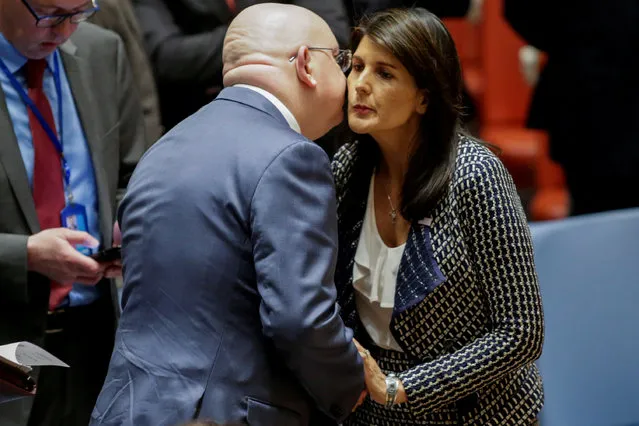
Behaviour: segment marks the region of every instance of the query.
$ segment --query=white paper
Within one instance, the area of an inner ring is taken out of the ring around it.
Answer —
[[[16,364],[19,364],[15,356],[16,350],[19,344],[19,341],[18,343],[14,343],[1,346],[0,347],[0,356]]]
[[[51,366],[68,367],[70,366],[43,349],[29,342],[18,342],[11,344],[0,346],[0,355],[10,361],[20,365],[31,366]]]

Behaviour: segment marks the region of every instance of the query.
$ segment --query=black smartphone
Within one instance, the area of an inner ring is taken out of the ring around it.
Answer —
[[[117,260],[121,260],[121,249],[120,245],[115,247],[107,248],[89,256],[98,262],[104,263],[107,262],[111,262]]]

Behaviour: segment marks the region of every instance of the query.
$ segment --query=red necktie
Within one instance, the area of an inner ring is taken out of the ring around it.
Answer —
[[[33,188],[33,196],[37,214],[41,229],[57,228],[61,226],[60,214],[65,205],[63,178],[61,163],[61,156],[36,116],[31,110],[27,107],[34,151]],[[51,107],[43,88],[43,76],[47,64],[46,60],[28,60],[26,68],[28,95],[50,128],[55,132],[56,128]],[[51,290],[49,304],[51,310],[58,306],[71,290],[72,286],[51,282]]]

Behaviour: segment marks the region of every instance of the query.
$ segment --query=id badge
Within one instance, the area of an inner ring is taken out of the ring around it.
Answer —
[[[66,206],[61,212],[61,222],[63,227],[73,230],[88,232],[88,224],[86,210],[84,206],[80,204],[72,203]],[[76,249],[80,252],[86,255],[90,255],[92,251],[87,246],[77,245]]]

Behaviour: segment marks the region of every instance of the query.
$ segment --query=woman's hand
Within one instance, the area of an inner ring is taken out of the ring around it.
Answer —
[[[353,340],[364,362],[365,372],[365,379],[370,398],[377,403],[382,405],[386,405],[386,375],[382,372],[377,363],[366,349],[359,344],[354,338]],[[395,403],[399,404],[407,402],[407,396],[403,385],[400,380],[398,391],[396,396]]]

